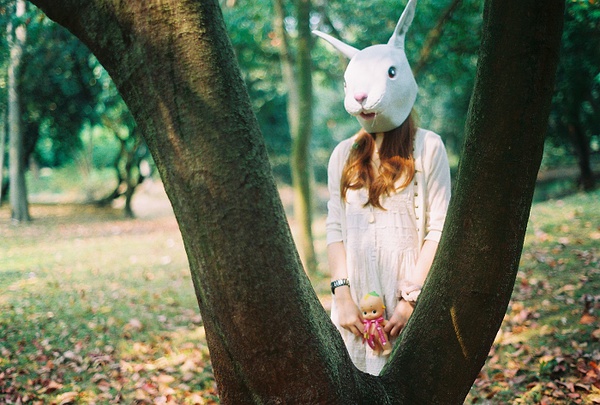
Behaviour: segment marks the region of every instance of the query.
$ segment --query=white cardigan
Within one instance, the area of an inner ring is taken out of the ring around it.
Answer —
[[[415,192],[414,206],[420,247],[426,239],[439,242],[441,235],[451,194],[450,173],[446,151],[440,136],[433,132],[419,128],[416,133],[414,149],[415,168],[416,172],[413,181]],[[327,244],[342,241],[346,244],[345,205],[341,197],[340,186],[341,175],[355,138],[351,137],[339,143],[334,150],[329,161],[328,172],[328,186],[330,195],[326,225],[327,237]]]

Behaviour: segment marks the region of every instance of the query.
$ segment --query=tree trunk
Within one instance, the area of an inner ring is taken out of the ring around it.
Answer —
[[[1,103],[0,116],[0,207],[2,204],[4,196],[3,192],[4,182],[4,168],[5,162],[6,140],[6,128],[7,122],[6,118],[7,116],[5,107],[5,103]]]
[[[398,343],[399,351],[384,374],[405,380],[407,386],[420,385],[429,390],[415,390],[406,394],[407,403],[461,403],[471,387],[467,384],[457,386],[457,382],[473,381],[482,367],[504,316],[514,285],[535,186],[536,176],[541,162],[560,43],[564,5],[563,0],[539,1],[492,1],[485,2],[481,46],[475,83],[466,125],[466,136],[456,182],[440,246],[418,305]]]
[[[90,47],[115,81],[146,139],[160,172],[180,226],[205,327],[215,374],[223,403],[325,403],[396,404],[461,403],[482,366],[504,314],[513,284],[542,149],[560,33],[563,1],[487,1],[484,40],[470,117],[465,152],[444,236],[428,284],[382,378],[366,375],[353,368],[337,331],[328,318],[302,270],[269,167],[267,154],[227,37],[217,1],[194,1],[34,0],[50,17],[65,25]]]
[[[567,129],[576,151],[580,172],[578,180],[578,186],[584,191],[588,192],[594,190],[595,186],[595,178],[592,169],[590,159],[590,148],[589,141],[582,128],[582,127],[577,118],[573,118],[568,125]]]
[[[17,223],[30,221],[25,178],[26,162],[24,144],[24,135],[21,123],[21,111],[19,91],[20,69],[26,35],[25,25],[21,22],[10,34],[10,60],[8,70],[8,92],[9,96],[8,105],[9,139],[9,171],[11,215],[12,221]],[[15,17],[19,18],[24,15],[26,6],[24,0],[17,0]]]
[[[296,62],[292,56],[289,41],[289,36],[286,32],[284,26],[285,12],[282,0],[274,0],[275,19],[274,24],[275,31],[279,39],[279,49],[282,68],[282,75],[288,93],[287,102],[287,113],[292,141],[291,162],[292,183],[294,192],[294,217],[298,225],[296,239],[302,261],[309,274],[315,274],[318,265],[314,245],[314,239],[312,229],[312,201],[311,182],[312,178],[309,154],[313,120],[312,107],[312,62],[310,54],[311,47],[310,16],[311,5],[310,0],[297,0],[294,4],[297,12],[298,32]]]

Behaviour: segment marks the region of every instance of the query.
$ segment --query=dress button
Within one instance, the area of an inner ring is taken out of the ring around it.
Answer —
[[[374,223],[375,222],[375,218],[373,214],[371,213],[368,219],[369,224],[370,223]]]

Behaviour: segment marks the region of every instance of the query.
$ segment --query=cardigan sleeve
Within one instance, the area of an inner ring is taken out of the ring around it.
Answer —
[[[333,151],[328,164],[328,182],[329,200],[327,204],[328,209],[328,213],[326,221],[326,240],[328,245],[335,242],[344,241],[344,232],[342,224],[344,220],[344,202],[342,201],[340,187],[341,175],[351,147],[354,139],[351,138],[339,143]]]
[[[439,242],[444,224],[451,193],[451,184],[449,164],[445,147],[439,135],[429,131],[425,139],[422,160],[424,171],[426,187],[426,207],[425,240],[431,240]]]

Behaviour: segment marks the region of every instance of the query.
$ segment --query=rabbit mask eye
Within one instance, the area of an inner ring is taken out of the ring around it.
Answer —
[[[393,66],[391,66],[388,70],[388,74],[389,78],[394,79],[396,75],[396,68]]]

